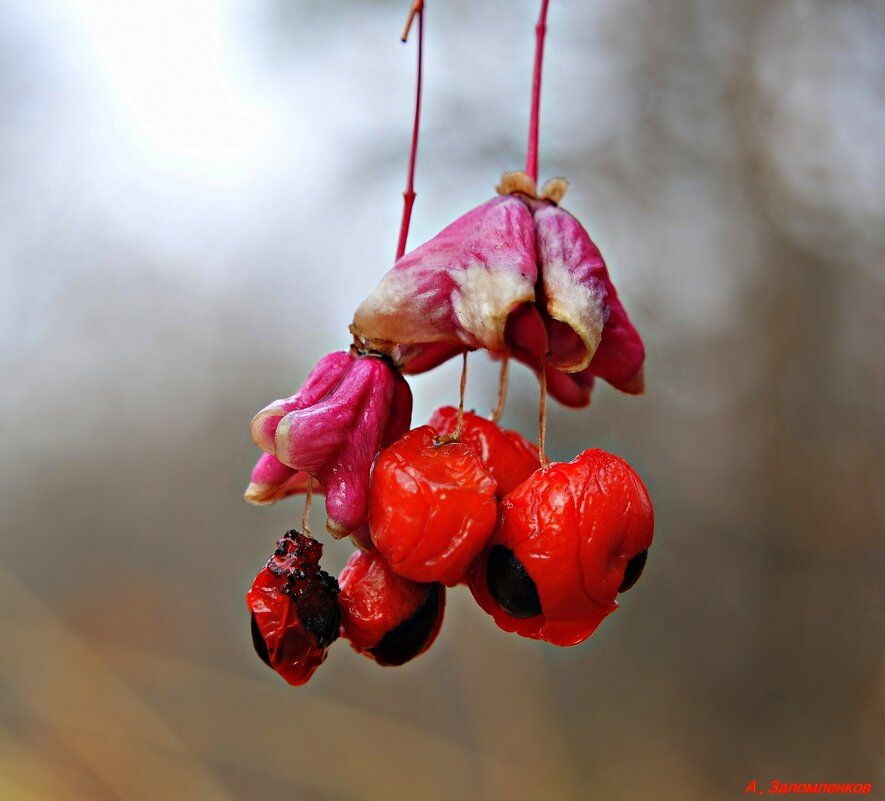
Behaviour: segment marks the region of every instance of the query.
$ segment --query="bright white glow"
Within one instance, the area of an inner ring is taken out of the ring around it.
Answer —
[[[218,0],[76,0],[76,10],[93,50],[120,99],[126,120],[166,158],[171,155],[192,162],[234,162],[253,158],[267,121],[253,93],[243,83],[242,63],[232,43],[232,9]]]

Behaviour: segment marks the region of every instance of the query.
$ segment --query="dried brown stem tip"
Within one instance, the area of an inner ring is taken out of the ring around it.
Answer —
[[[312,503],[313,491],[312,482],[309,482],[307,488],[302,520],[302,531],[311,537],[313,536],[310,525],[310,512]]]
[[[459,398],[459,403],[457,415],[457,422],[454,437],[454,441],[460,441],[461,434],[463,429],[464,405],[467,376],[467,358],[468,354],[466,349],[463,354],[462,370],[461,374]]]
[[[494,423],[499,423],[503,414],[506,401],[508,382],[509,354],[508,352],[502,359],[501,369],[499,381],[499,387],[497,403],[491,418]]]
[[[415,0],[412,5],[409,12],[401,37],[402,42],[407,42],[408,38],[415,16],[423,10],[423,0]]]
[[[544,183],[539,191],[536,187],[536,182],[526,173],[522,171],[504,172],[499,185],[495,187],[497,194],[502,195],[521,194],[536,200],[548,201],[558,205],[565,195],[570,183],[564,178],[560,177],[553,178]]]

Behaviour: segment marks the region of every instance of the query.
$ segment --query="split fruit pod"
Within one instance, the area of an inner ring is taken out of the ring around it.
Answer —
[[[496,423],[466,410],[462,418],[460,441],[474,450],[497,481],[497,497],[502,497],[527,479],[541,465],[537,446],[515,431],[503,428]],[[442,436],[452,436],[457,428],[459,410],[451,406],[438,408],[427,423]]]
[[[616,596],[633,586],[642,571],[653,536],[654,516],[649,496],[640,478],[623,459],[598,449],[585,451],[569,463],[555,463],[540,469],[501,500],[499,524],[485,551],[472,568],[468,584],[477,602],[502,629],[565,647],[585,640],[617,606]]]
[[[301,685],[307,682],[326,657],[327,648],[339,636],[340,618],[338,603],[339,588],[336,579],[318,567],[323,545],[310,537],[293,530],[285,534],[268,563],[257,575],[246,597],[251,614],[251,627],[254,647],[261,659],[292,685]]]
[[[377,550],[368,551],[358,550],[352,554],[339,578],[342,634],[356,651],[385,666],[399,666],[424,653],[437,637],[442,623],[445,604],[445,588],[439,583],[418,583],[397,575]]]
[[[495,526],[497,516],[496,481],[475,451],[464,442],[439,442],[433,427],[423,426],[410,431],[378,456],[373,470],[369,506],[370,533],[373,543],[397,574],[420,583],[438,582],[451,586],[462,580],[471,564],[484,548]]]

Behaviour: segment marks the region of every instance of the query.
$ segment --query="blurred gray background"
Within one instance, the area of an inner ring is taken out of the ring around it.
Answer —
[[[625,455],[647,481],[657,512],[656,540],[645,576],[589,642],[564,651],[500,632],[463,589],[450,592],[445,627],[429,654],[400,669],[381,669],[339,642],[309,685],[294,690],[263,666],[252,652],[243,595],[280,535],[301,518],[300,500],[258,510],[240,500],[256,451],[247,434],[253,412],[293,390],[320,355],[347,346],[351,311],[393,261],[411,123],[415,44],[398,44],[408,1],[9,0],[0,7],[0,420],[0,548],[0,796],[4,801],[442,799],[668,799],[716,801],[741,797],[749,782],[871,782],[883,792],[883,375],[885,242],[885,6],[872,0],[552,0],[541,126],[541,178],[564,175],[573,183],[565,202],[594,236],[647,347],[647,394],[633,399],[600,385],[588,411],[551,410],[550,454],[563,460],[593,445]],[[501,172],[523,167],[536,2],[427,0],[426,89],[412,247],[491,195]],[[413,381],[418,423],[437,405],[457,402],[458,366],[454,363]],[[505,423],[531,435],[537,414],[537,383],[515,366]],[[467,405],[484,411],[494,406],[497,371],[478,354],[470,359]],[[325,540],[329,569],[342,566],[349,548]]]

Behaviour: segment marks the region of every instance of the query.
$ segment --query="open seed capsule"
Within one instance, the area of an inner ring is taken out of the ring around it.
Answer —
[[[353,553],[339,578],[342,633],[351,643],[355,650],[386,666],[402,665],[427,650],[437,636],[442,622],[445,603],[445,589],[440,583],[420,584],[396,575],[378,551],[367,552],[358,550]]]
[[[251,629],[254,646],[260,658],[292,685],[303,685],[325,659],[328,646],[339,636],[340,616],[338,605],[338,585],[336,579],[318,567],[323,546],[309,537],[294,530],[286,533],[268,563],[259,573],[246,597],[251,614]]]
[[[602,620],[617,607],[616,596],[631,587],[642,572],[652,540],[654,522],[652,506],[642,481],[623,459],[597,449],[586,451],[569,463],[556,463],[541,469],[502,499],[499,523],[486,550],[471,570],[469,584],[475,598],[503,629],[564,646],[577,644],[590,636]]]

